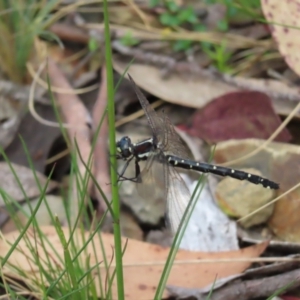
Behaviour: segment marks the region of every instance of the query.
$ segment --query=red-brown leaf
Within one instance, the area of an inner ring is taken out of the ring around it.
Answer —
[[[272,106],[271,99],[264,93],[253,91],[242,91],[238,92],[231,92],[217,98],[202,109],[195,113],[193,117],[192,126],[187,132],[192,135],[202,138],[210,142],[216,142],[231,139],[237,139],[254,138],[265,139],[269,138],[274,131],[278,128],[281,123],[279,116],[275,112]],[[286,128],[274,139],[277,141],[288,142],[292,137]]]

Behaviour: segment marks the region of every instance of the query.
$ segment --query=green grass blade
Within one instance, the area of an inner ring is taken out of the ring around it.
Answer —
[[[117,285],[117,289],[118,299],[120,300],[124,299],[124,286],[123,275],[122,252],[122,242],[121,238],[120,217],[120,206],[117,181],[118,179],[116,171],[117,169],[115,135],[115,112],[113,76],[112,59],[112,53],[110,39],[110,31],[109,20],[108,7],[107,0],[104,0],[103,3],[104,16],[105,32],[105,45],[106,63],[107,81],[108,103],[108,117],[109,131],[110,153],[111,172],[112,192],[112,204],[114,212],[114,229],[115,251],[116,273]]]

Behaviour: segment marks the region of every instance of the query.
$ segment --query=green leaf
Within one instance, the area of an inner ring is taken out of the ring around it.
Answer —
[[[90,37],[89,41],[88,42],[88,48],[90,52],[93,52],[97,50],[98,48],[98,44],[97,40],[93,37]]]
[[[177,14],[178,18],[182,23],[187,22],[191,23],[193,24],[198,22],[198,19],[192,7],[188,7],[188,8],[182,10]]]
[[[170,12],[175,13],[179,11],[179,7],[174,1],[170,0],[171,1],[167,1],[165,2],[166,6],[166,7]]]
[[[139,40],[133,37],[132,33],[133,32],[129,31],[127,32],[126,32],[124,36],[121,39],[121,43],[126,46],[134,46],[138,44],[139,42]]]
[[[179,40],[177,41],[173,44],[173,50],[178,52],[181,51],[185,51],[192,47],[192,41],[190,40]]]
[[[237,8],[231,5],[232,6],[227,6],[227,14],[230,18],[231,17],[235,16],[238,12]]]
[[[228,31],[228,23],[226,19],[222,19],[224,20],[219,20],[217,23],[217,28],[221,31],[225,32]]]
[[[164,13],[160,15],[160,20],[161,24],[168,26],[176,26],[180,25],[180,20],[176,17],[178,16],[174,16],[169,13]]]

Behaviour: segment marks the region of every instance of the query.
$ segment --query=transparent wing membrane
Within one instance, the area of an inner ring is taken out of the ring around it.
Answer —
[[[167,216],[169,225],[172,232],[174,234],[177,232],[180,222],[187,206],[190,200],[190,193],[185,183],[179,174],[173,167],[169,166],[168,169],[167,175],[169,183],[165,191],[165,197],[167,201]]]
[[[158,162],[157,163],[158,155],[154,155],[146,161],[146,165],[143,170],[139,176],[138,180],[137,189],[139,195],[146,200],[152,198],[163,198],[165,194],[165,188],[167,184],[165,181],[166,176],[165,175],[165,167],[167,166]]]
[[[157,139],[157,143],[160,140],[164,140],[164,120],[158,116],[158,115],[155,111],[151,106],[147,99],[141,91],[136,85],[134,81],[130,75],[128,73],[128,76],[131,82],[135,92],[144,111],[149,125],[153,134],[153,138]]]

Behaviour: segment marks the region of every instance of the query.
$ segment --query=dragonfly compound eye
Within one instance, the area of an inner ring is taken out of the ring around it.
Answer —
[[[119,141],[117,142],[116,147],[117,145],[117,150],[120,154],[122,158],[127,158],[131,156],[132,154],[132,145],[131,141],[129,137],[124,137]]]

